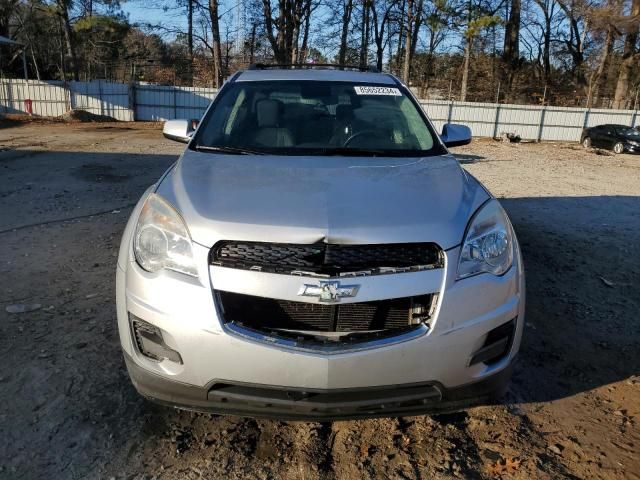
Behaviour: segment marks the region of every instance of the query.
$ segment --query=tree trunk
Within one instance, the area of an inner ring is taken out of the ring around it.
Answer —
[[[36,75],[37,80],[41,80],[40,74],[37,61],[36,59],[32,45],[30,45],[30,49]]]
[[[412,31],[412,37],[410,53],[410,60],[412,61],[415,55],[416,48],[418,43],[419,35],[423,20],[424,4],[424,0],[419,0],[417,6],[414,16]]]
[[[553,12],[555,5],[548,0],[534,0],[541,11],[544,19],[542,51],[537,62],[542,64],[542,74],[545,87],[550,86],[551,74],[551,64],[550,60],[551,54],[551,38],[552,34],[551,27],[551,23]]]
[[[297,56],[297,48],[305,0],[278,0],[278,17],[274,19],[272,15],[271,0],[262,0],[264,17],[265,32],[273,50],[276,63],[283,64],[295,63]]]
[[[339,64],[344,66],[346,59],[346,55],[349,27],[353,6],[353,0],[347,0],[344,9],[342,20],[342,27],[340,47],[339,54]]]
[[[626,107],[630,83],[633,75],[640,67],[640,54],[638,54],[636,44],[638,39],[639,25],[636,23],[628,33],[626,34],[622,58],[623,60],[617,82],[613,104],[613,108],[621,109]],[[631,11],[631,17],[637,17],[640,13],[640,0],[633,0]]]
[[[508,65],[512,68],[515,66],[519,58],[519,35],[521,19],[521,0],[511,0],[511,9],[508,20],[505,26],[505,34],[504,43],[503,58]]]
[[[62,23],[65,45],[70,58],[71,64],[70,66],[72,71],[74,80],[79,81],[79,71],[75,47],[70,20],[68,8],[68,2],[62,0],[58,0],[57,4],[60,17]]]
[[[624,109],[628,107],[629,100],[628,98],[629,88],[632,76],[634,72],[640,69],[640,54],[636,54],[626,58],[621,65],[615,92],[613,104],[613,109]]]
[[[573,10],[573,3],[568,3],[561,1],[557,3],[563,11],[569,24],[569,39],[565,40],[564,42],[572,58],[572,64],[571,72],[575,82],[580,88],[586,84],[584,72],[584,42],[589,26],[588,18],[584,21],[582,34],[580,31],[580,25],[581,15]]]
[[[219,5],[218,0],[209,0],[209,13],[211,22],[213,55],[214,59],[214,66],[215,84],[216,88],[220,87],[222,83],[223,77],[222,59],[219,22],[219,13],[218,15]]]
[[[360,55],[360,59],[359,63],[361,67],[367,66],[368,58],[369,30],[370,26],[369,14],[370,14],[370,0],[363,0],[362,12],[361,35]]]
[[[256,29],[257,27],[255,23],[252,26],[250,45],[250,50],[249,63],[253,65],[255,57],[256,35]]]
[[[463,72],[462,77],[460,99],[462,102],[466,101],[467,93],[467,89],[469,73],[471,52],[472,48],[472,43],[473,39],[471,36],[467,36],[464,54]]]
[[[187,0],[187,14],[188,28],[187,35],[188,51],[190,60],[193,61],[193,12],[193,0]]]
[[[551,52],[551,17],[545,14],[545,30],[544,34],[543,55],[543,66],[544,78],[545,86],[549,86],[551,78],[551,64],[550,60]]]
[[[400,71],[401,61],[402,61],[401,56],[401,52],[403,47],[404,33],[405,29],[403,28],[404,24],[404,20],[406,4],[406,0],[402,0],[400,12],[400,21],[399,19],[400,27],[398,30],[398,42],[396,52],[396,71]]]
[[[521,16],[521,0],[511,0],[511,9],[508,20],[505,27],[505,34],[503,55],[503,59],[507,68],[505,82],[505,88],[507,92],[507,98],[510,98],[514,77],[519,64],[519,47]]]
[[[301,49],[298,58],[298,63],[305,63],[308,53],[308,43],[310,27],[311,4],[311,0],[306,0],[304,15],[304,31]]]
[[[299,54],[299,48],[300,26],[302,22],[303,8],[303,2],[300,0],[292,2],[295,5],[292,9],[292,16],[290,40],[290,63],[294,64],[297,62]]]
[[[587,99],[587,109],[598,105],[599,96],[600,96],[605,87],[607,77],[606,73],[608,68],[609,62],[613,48],[615,38],[613,25],[608,27],[601,57],[598,67],[593,73],[590,78]]]
[[[371,5],[371,10],[374,33],[374,40],[376,47],[376,66],[379,71],[382,71],[383,64],[384,42],[384,36],[389,10],[386,11],[380,24],[378,22],[378,17],[377,6],[374,0]]]
[[[286,8],[287,0],[279,0],[279,13],[277,23],[277,33],[276,40],[277,50],[275,51],[276,63],[285,64],[288,62],[286,34],[287,24]]]
[[[194,46],[193,37],[193,4],[194,0],[187,0],[187,16],[188,26],[187,37],[189,60],[189,66],[190,70],[188,74],[190,81],[191,86],[193,86],[193,65],[194,53],[193,44]]]
[[[414,0],[407,0],[407,12],[405,28],[405,46],[403,70],[402,77],[404,82],[408,85],[409,83],[411,52],[412,47],[411,47],[413,35],[412,34],[412,28],[414,17]]]

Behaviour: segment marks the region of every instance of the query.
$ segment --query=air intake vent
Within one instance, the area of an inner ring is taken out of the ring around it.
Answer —
[[[516,319],[513,319],[508,322],[490,331],[487,335],[482,347],[474,353],[468,365],[483,363],[487,365],[492,365],[498,362],[508,355],[511,349],[515,333]]]
[[[285,330],[305,332],[360,332],[383,331],[387,332],[400,331],[422,323],[429,318],[433,296],[429,295],[377,301],[331,305],[280,300],[221,291],[217,291],[225,322],[233,322],[258,331],[269,332],[276,330]]]

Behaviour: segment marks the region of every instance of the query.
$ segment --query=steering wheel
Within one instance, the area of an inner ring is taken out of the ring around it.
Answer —
[[[348,147],[353,141],[359,137],[366,135],[378,135],[377,131],[371,130],[363,130],[352,135],[343,143],[343,147]]]

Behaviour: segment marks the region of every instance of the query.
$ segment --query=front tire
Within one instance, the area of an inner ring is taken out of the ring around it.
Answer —
[[[590,148],[592,144],[591,145],[591,140],[589,137],[585,137],[582,142],[582,144],[585,149],[589,149]]]
[[[620,142],[619,142],[615,144],[613,148],[614,153],[618,154],[622,154],[624,151],[624,145]]]

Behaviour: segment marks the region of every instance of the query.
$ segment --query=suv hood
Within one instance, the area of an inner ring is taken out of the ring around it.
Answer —
[[[195,242],[210,248],[219,240],[263,241],[285,243],[313,243],[318,242],[352,244],[420,242],[437,242],[444,250],[460,244],[469,218],[489,196],[477,180],[463,170],[451,155],[419,158],[322,157],[233,155],[204,153],[186,150],[182,157],[158,186],[157,192],[174,205],[182,215]]]

